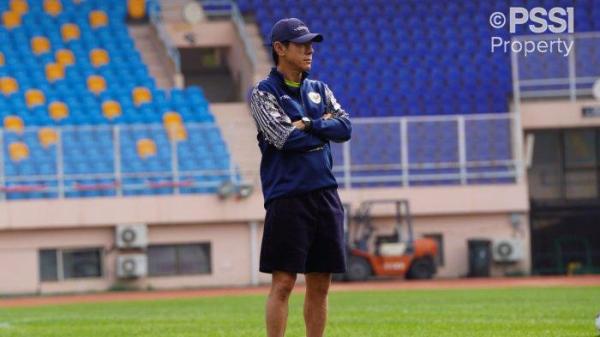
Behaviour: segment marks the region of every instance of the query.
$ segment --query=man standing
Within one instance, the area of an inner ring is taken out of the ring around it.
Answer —
[[[297,272],[305,274],[306,290],[304,313],[307,337],[323,337],[327,314],[327,298],[332,273],[344,273],[346,269],[343,223],[344,212],[337,190],[338,185],[332,172],[332,159],[329,141],[344,142],[350,140],[352,127],[349,116],[339,105],[328,86],[321,82],[307,79],[314,51],[311,43],[323,41],[322,34],[311,33],[303,22],[294,18],[279,20],[272,28],[270,44],[275,65],[266,79],[259,82],[250,95],[250,109],[258,130],[257,139],[262,155],[260,171],[266,213],[260,258],[260,272],[272,273],[272,284],[266,306],[267,337],[284,337],[288,311],[288,299],[296,281]]]

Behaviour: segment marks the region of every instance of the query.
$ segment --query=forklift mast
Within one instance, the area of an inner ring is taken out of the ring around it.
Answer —
[[[412,250],[414,240],[411,215],[408,201],[404,199],[381,199],[377,200],[369,200],[362,202],[353,218],[348,204],[345,208],[347,216],[345,225],[346,241],[351,247],[366,251],[366,246],[368,241],[372,236],[375,230],[373,223],[372,210],[375,205],[389,204],[393,204],[395,212],[394,239],[390,236],[384,237],[380,237],[384,240],[395,242],[406,242],[409,250]],[[354,230],[350,233],[349,226],[351,219],[355,225]]]

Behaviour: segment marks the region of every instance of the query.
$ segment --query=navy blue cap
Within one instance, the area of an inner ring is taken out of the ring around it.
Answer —
[[[279,41],[281,42],[288,41],[296,43],[305,43],[310,41],[315,42],[323,42],[323,36],[318,33],[311,33],[306,25],[300,20],[296,18],[286,18],[278,21],[273,27],[271,31],[271,41],[269,45],[271,45],[275,42]]]

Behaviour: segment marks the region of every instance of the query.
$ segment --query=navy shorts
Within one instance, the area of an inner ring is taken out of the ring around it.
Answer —
[[[267,205],[260,257],[260,271],[266,273],[281,271],[296,273],[325,272],[330,273],[342,273],[346,271],[346,261],[343,224],[344,218],[344,210],[337,191],[337,186],[308,192],[302,195],[281,197],[270,200]]]

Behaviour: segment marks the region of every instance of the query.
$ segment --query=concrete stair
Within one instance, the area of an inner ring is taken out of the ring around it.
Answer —
[[[129,33],[132,37],[134,41],[136,49],[141,53],[142,60],[149,70],[150,74],[156,81],[157,88],[168,89],[174,87],[174,74],[171,62],[167,55],[163,45],[159,40],[154,28],[151,24],[135,24],[128,27]]]

